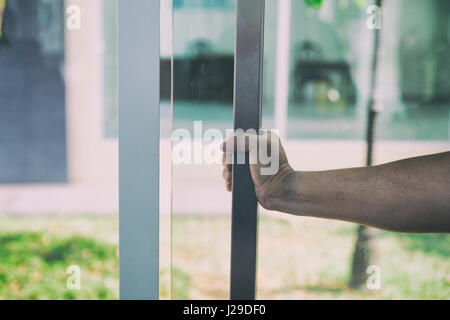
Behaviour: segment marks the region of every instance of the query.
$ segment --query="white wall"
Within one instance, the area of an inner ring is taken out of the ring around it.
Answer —
[[[103,51],[102,34],[103,16],[101,0],[66,0],[66,5],[73,4],[80,6],[82,15],[81,30],[66,30],[66,92],[68,155],[68,168],[69,182],[77,184],[106,184],[117,183],[118,177],[118,144],[117,139],[104,139],[103,134],[103,63],[102,59]]]

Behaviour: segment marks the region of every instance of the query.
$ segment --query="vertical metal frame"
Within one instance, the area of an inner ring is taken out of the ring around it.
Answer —
[[[119,238],[120,256],[120,299],[158,299],[159,295],[159,154],[160,132],[160,78],[160,1],[148,0],[119,0],[119,171],[119,222],[120,234]]]
[[[264,17],[265,0],[236,0],[236,9],[237,13],[235,47],[235,80],[234,103],[234,128],[243,130],[254,129],[259,130],[261,125],[261,106],[263,63]],[[255,300],[256,282],[257,242],[258,220],[258,203],[247,160],[245,165],[233,165],[232,217],[231,258],[230,295],[231,300]]]

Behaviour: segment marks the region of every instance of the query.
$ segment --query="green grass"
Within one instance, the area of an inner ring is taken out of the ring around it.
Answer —
[[[379,232],[375,239],[376,255],[372,261],[382,270],[382,288],[377,291],[347,289],[349,269],[356,227],[345,223],[274,215],[260,219],[259,234],[258,297],[262,299],[450,299],[450,235],[404,235]],[[0,217],[0,299],[118,299],[118,217],[49,217]],[[175,217],[172,222],[172,273],[168,272],[167,266],[163,268],[161,291],[164,298],[169,295],[169,281],[171,273],[172,297],[178,299],[228,299],[230,233],[230,220],[226,217]],[[81,290],[69,290],[66,285],[69,275],[66,271],[70,265],[78,265],[81,271]],[[167,240],[162,239],[163,251],[171,247]]]
[[[397,237],[402,240],[402,244],[406,246],[409,250],[416,251],[420,251],[432,255],[443,257],[450,257],[450,252],[449,235],[444,234],[432,235],[406,234],[397,234]]]
[[[116,263],[115,250],[114,246],[82,237],[60,238],[53,236],[49,236],[44,233],[22,232],[18,233],[8,233],[0,236],[0,288],[2,288],[0,295],[2,299],[108,299],[115,297],[112,289],[115,284],[114,264]],[[65,270],[72,265],[78,265],[82,271],[81,283],[90,282],[83,290],[68,290],[65,286],[68,275]],[[112,285],[108,287],[108,279]]]
[[[347,285],[350,269],[356,226],[346,223],[295,217],[275,214],[269,217],[264,215],[260,220],[259,228],[258,271],[258,298],[263,299],[450,299],[450,235],[402,235],[380,231],[374,240],[376,252],[372,262],[381,268],[381,290],[350,290]],[[228,299],[228,293],[230,238],[230,220],[226,218],[208,217],[210,218],[184,217],[173,220],[173,265],[189,276],[189,286],[184,286],[188,298]]]
[[[97,224],[102,224],[101,219],[91,218],[68,219],[44,217],[40,220],[33,218],[0,218],[0,299],[113,299],[118,297],[117,290],[118,284],[117,277],[118,261],[116,244],[107,242],[107,233],[103,240],[101,234],[93,235],[83,234],[82,230],[87,233]],[[66,285],[69,275],[66,270],[72,265],[79,266],[81,271],[81,290],[69,290]],[[110,228],[115,225],[110,221],[104,221]],[[108,232],[115,232],[118,228],[113,228]]]

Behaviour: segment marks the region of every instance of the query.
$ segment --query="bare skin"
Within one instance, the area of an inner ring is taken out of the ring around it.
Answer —
[[[270,176],[260,175],[260,164],[250,165],[251,174],[255,185],[255,190],[261,205],[267,209],[296,215],[339,220],[360,224],[390,231],[412,233],[450,233],[450,152],[408,159],[377,166],[317,172],[296,171],[290,166],[285,152],[280,143],[279,154],[280,163],[278,172]],[[228,192],[232,190],[232,165],[225,159],[232,157],[233,151],[226,147],[232,143],[228,142],[222,145],[224,167],[223,174]],[[271,139],[280,139],[272,134]],[[245,151],[250,151],[247,143]]]

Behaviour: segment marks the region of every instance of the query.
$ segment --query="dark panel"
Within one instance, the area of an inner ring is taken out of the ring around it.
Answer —
[[[178,57],[174,58],[174,75],[173,79],[174,91],[174,100],[179,101],[208,102],[213,101],[231,105],[233,101],[233,83],[234,73],[233,69],[234,63],[234,59],[233,55],[210,54],[203,54],[193,57]],[[171,61],[168,59],[161,59],[161,99],[166,100],[170,100],[171,88]]]
[[[261,123],[262,60],[263,54],[264,0],[237,0],[236,46],[235,65],[235,90],[234,123],[235,129],[254,129],[259,130]],[[247,158],[246,165],[233,165],[232,221],[231,262],[230,296],[232,300],[250,300],[255,299],[256,273],[257,245],[258,203],[251,176]]]
[[[65,99],[65,88],[62,72],[64,63],[63,14],[63,0],[56,0],[49,3],[37,1],[8,0],[4,20],[4,32],[7,38],[7,43],[0,46],[0,183],[66,182],[66,158]],[[55,9],[59,9],[60,15],[54,15]]]

